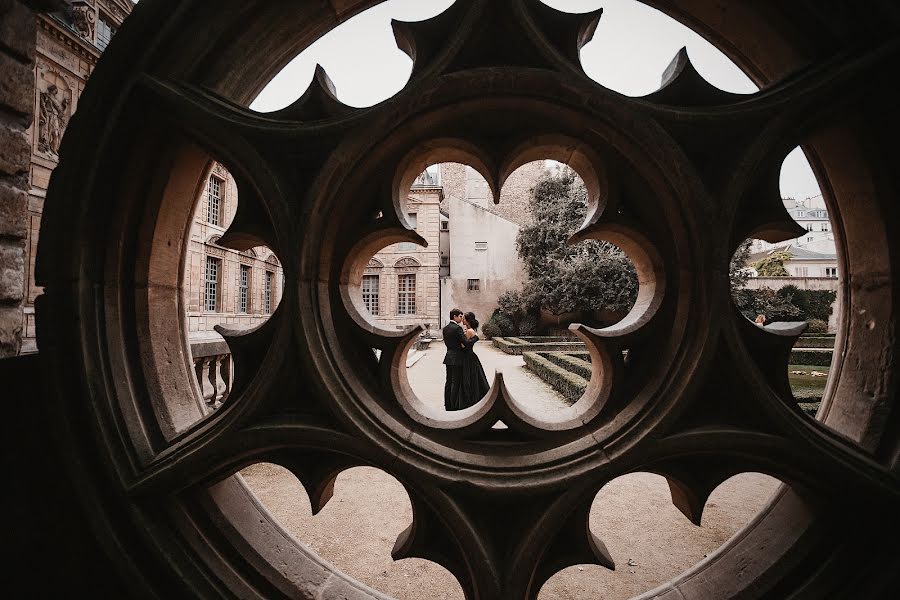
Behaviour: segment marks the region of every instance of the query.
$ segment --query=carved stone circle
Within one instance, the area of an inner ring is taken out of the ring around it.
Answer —
[[[854,19],[811,3],[760,7],[749,1],[651,3],[699,29],[765,87],[743,98],[704,83],[682,52],[673,60],[659,91],[643,98],[624,98],[584,76],[578,52],[594,33],[600,14],[564,15],[535,0],[459,0],[442,14],[422,23],[393,23],[398,45],[414,59],[411,80],[396,97],[362,110],[340,104],[323,70],[295,104],[265,117],[243,108],[284,63],[327,30],[375,2],[264,2],[222,0],[213,13],[200,0],[184,0],[174,9],[162,2],[143,1],[115,39],[82,98],[48,196],[38,259],[40,338],[59,419],[54,430],[76,463],[103,463],[83,481],[84,499],[98,515],[97,534],[116,541],[123,570],[154,562],[141,586],[179,585],[197,597],[268,595],[333,598],[377,596],[286,537],[233,473],[254,461],[278,462],[299,477],[317,512],[329,500],[337,474],[353,465],[377,465],[404,483],[413,505],[414,521],[396,542],[394,557],[418,556],[441,563],[457,577],[469,599],[535,598],[546,579],[568,565],[590,562],[615,567],[601,534],[588,529],[589,509],[600,487],[626,472],[650,471],[667,477],[675,506],[698,525],[706,498],[719,483],[740,471],[764,471],[789,484],[758,519],[711,557],[648,596],[664,598],[758,598],[813,589],[880,591],[870,569],[888,569],[890,557],[866,555],[873,564],[830,570],[880,535],[900,500],[896,469],[897,245],[895,139],[899,117],[883,91],[887,75],[900,58],[895,8],[876,0]],[[562,160],[577,170],[588,187],[591,215],[572,239],[607,239],[626,251],[639,272],[639,299],[623,321],[606,329],[572,326],[591,351],[594,374],[585,395],[556,421],[539,420],[496,379],[487,398],[452,417],[420,402],[405,379],[404,356],[421,330],[387,331],[367,319],[358,284],[372,254],[391,243],[425,241],[407,226],[402,199],[425,166],[442,161],[465,162],[483,174],[497,199],[504,181],[518,166],[541,157]],[[787,355],[801,328],[770,333],[743,319],[731,305],[728,262],[739,242],[752,235],[773,241],[798,235],[780,200],[777,174],[785,154],[800,143],[811,154],[840,233],[845,314],[836,343],[837,364],[817,422],[802,415],[787,385]],[[217,244],[239,250],[266,245],[283,259],[284,297],[267,323],[245,334],[221,329],[234,357],[234,385],[226,405],[209,415],[194,382],[180,305],[181,263],[197,185],[212,157],[234,174],[241,198],[234,220]]]

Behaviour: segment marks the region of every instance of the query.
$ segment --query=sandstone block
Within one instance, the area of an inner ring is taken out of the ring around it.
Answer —
[[[21,344],[22,322],[22,311],[20,307],[0,307],[0,358],[9,358],[17,355]]]
[[[0,103],[15,112],[24,115],[31,115],[33,111],[34,93],[34,75],[31,62],[23,62],[7,53],[0,51],[0,73],[4,73],[0,80]]]
[[[25,130],[17,127],[11,127],[5,124],[0,124],[0,174],[17,175],[27,172],[30,164],[30,148]]]
[[[25,61],[32,61],[35,53],[36,33],[36,21],[34,13],[22,3],[15,0],[2,0],[0,4],[0,39],[5,47]]]
[[[24,295],[25,265],[25,252],[23,243],[0,242],[0,302],[20,302]]]
[[[25,191],[0,182],[0,236],[23,238],[27,235],[28,210],[27,195]]]

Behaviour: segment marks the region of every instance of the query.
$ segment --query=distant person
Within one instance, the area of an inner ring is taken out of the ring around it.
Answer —
[[[466,345],[466,338],[465,331],[462,325],[463,317],[463,311],[458,308],[453,308],[450,312],[450,322],[442,329],[443,339],[446,349],[446,353],[443,363],[446,368],[446,377],[444,394],[445,410],[458,410],[461,392],[462,374],[462,369],[464,362],[464,352]]]
[[[764,314],[758,314],[755,321],[755,324],[761,327],[765,325],[766,318]]]
[[[488,393],[490,386],[479,358],[474,351],[474,345],[479,339],[477,332],[479,325],[474,312],[466,312],[462,322],[466,337],[465,348],[463,355],[462,376],[460,408],[466,408],[477,403]]]

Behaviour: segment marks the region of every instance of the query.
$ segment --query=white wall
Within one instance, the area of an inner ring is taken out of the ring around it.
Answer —
[[[441,308],[444,314],[455,307],[474,312],[482,324],[486,323],[492,313],[496,309],[499,296],[506,291],[521,288],[526,280],[523,266],[516,253],[515,239],[519,229],[517,225],[478,206],[451,195],[448,200],[450,220],[450,277],[442,279],[441,292]],[[469,279],[478,279],[480,291],[467,291]],[[487,242],[487,250],[475,250],[475,242]],[[442,315],[442,323],[448,319],[447,313]]]

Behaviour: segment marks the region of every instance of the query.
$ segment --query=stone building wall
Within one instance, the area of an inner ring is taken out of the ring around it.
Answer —
[[[450,221],[449,232],[451,259],[449,275],[441,279],[442,303],[447,313],[453,306],[473,312],[482,324],[486,323],[497,307],[499,296],[508,291],[521,289],[527,279],[523,265],[517,254],[515,242],[519,229],[519,225],[489,211],[485,208],[466,200],[451,196],[449,200]],[[442,315],[446,321],[449,315]]]
[[[218,246],[215,242],[222,236],[233,219],[239,202],[237,185],[229,172],[220,164],[214,163],[208,176],[201,186],[191,227],[183,283],[184,303],[187,315],[189,336],[194,339],[217,336],[212,333],[216,324],[232,328],[249,328],[263,323],[275,309],[283,294],[284,276],[279,259],[267,247],[257,247],[245,252],[239,252]],[[219,260],[216,310],[208,310],[206,303],[206,274],[207,257]],[[219,195],[220,217],[219,226],[209,222],[210,182],[213,178],[219,181]],[[249,268],[247,304],[243,312],[239,303],[241,265]],[[270,276],[271,288],[268,312],[265,305],[265,281]]]
[[[450,196],[467,200],[485,208],[486,210],[520,226],[530,224],[532,220],[529,204],[532,189],[537,180],[545,173],[544,161],[536,161],[524,165],[511,174],[501,190],[500,203],[494,205],[488,184],[478,172],[466,165],[455,163],[445,163],[440,165],[441,178],[445,199],[441,207],[448,210]]]
[[[376,321],[386,328],[403,328],[413,325],[429,326],[433,330],[440,327],[441,316],[439,272],[440,264],[439,245],[441,189],[437,187],[415,188],[409,194],[407,212],[416,215],[416,230],[428,243],[427,249],[408,243],[392,244],[376,254],[363,275],[378,276],[378,311],[374,316]],[[415,312],[411,314],[399,314],[399,284],[401,275],[415,275]]]
[[[19,311],[22,330],[21,353],[36,352],[34,300],[43,291],[34,282],[34,269],[43,204],[51,175],[58,161],[59,145],[67,125],[78,106],[79,98],[105,45],[134,7],[130,0],[80,0],[58,4],[62,10],[30,17],[31,23],[10,30],[11,39],[24,43],[28,38],[33,48],[24,63],[20,59],[18,69],[11,64],[0,65],[0,71],[19,73],[9,82],[27,83],[28,113],[34,116],[28,118],[24,135],[28,156],[28,164],[24,172],[24,187],[27,191],[25,225],[26,240],[22,257],[23,297]],[[12,2],[14,8],[2,18],[15,18],[18,2]],[[26,63],[29,71],[27,78],[20,70]],[[23,87],[20,98],[24,102],[26,95]],[[7,145],[0,141],[0,147]]]
[[[30,162],[29,130],[34,116],[33,102],[36,23],[30,7],[18,1],[4,2],[0,11],[0,70],[4,75],[0,80],[0,359],[17,355],[21,351],[23,328],[23,306],[25,297],[26,245],[28,234],[28,173]]]

